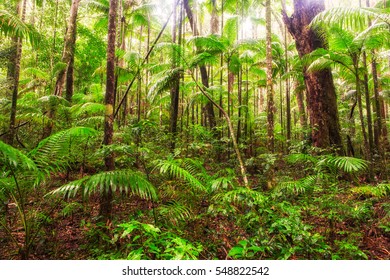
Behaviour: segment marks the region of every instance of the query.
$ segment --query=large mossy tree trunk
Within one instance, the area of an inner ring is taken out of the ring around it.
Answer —
[[[336,93],[330,68],[319,71],[308,72],[304,67],[304,76],[306,88],[308,113],[310,117],[312,144],[317,147],[322,148],[334,147],[339,149],[339,153],[343,153],[342,142],[338,113]],[[283,19],[290,33],[294,38],[296,43],[296,47],[301,58],[306,55],[319,48],[326,48],[326,43],[308,26],[316,15],[325,9],[324,0],[294,0],[294,14],[290,17],[283,11]]]
[[[106,107],[104,123],[104,136],[103,145],[111,145],[113,140],[114,103],[115,95],[115,57],[116,23],[117,0],[110,0],[107,45],[107,77],[106,84],[105,105]],[[99,214],[106,223],[111,217],[112,213],[112,190],[109,189],[102,193],[100,204],[100,210]],[[106,171],[110,171],[115,169],[114,154],[110,152],[104,159]]]

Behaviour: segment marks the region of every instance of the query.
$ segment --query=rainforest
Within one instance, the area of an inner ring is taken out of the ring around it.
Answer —
[[[0,259],[65,260],[226,260],[390,260],[390,111],[390,0],[13,0],[3,0],[0,4]]]

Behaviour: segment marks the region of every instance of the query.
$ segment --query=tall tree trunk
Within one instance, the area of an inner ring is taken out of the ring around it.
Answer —
[[[307,120],[305,111],[304,96],[303,91],[300,86],[298,81],[295,84],[295,91],[298,108],[299,118],[300,125],[303,130],[305,130],[307,127]]]
[[[13,37],[13,44],[11,52],[10,60],[8,65],[8,69],[7,78],[10,83],[10,92],[12,92],[10,118],[8,138],[7,141],[9,145],[13,144],[16,133],[16,118],[17,106],[18,92],[20,72],[20,64],[22,53],[22,39],[19,37]],[[21,21],[25,21],[26,7],[26,0],[25,0],[17,4],[17,15],[20,15],[20,9],[21,7]],[[22,7],[19,6],[22,5]]]
[[[363,52],[363,57],[364,77],[364,81],[363,79],[364,85],[365,94],[366,108],[367,121],[368,131],[368,138],[370,154],[370,160],[372,160],[372,157],[374,153],[374,143],[373,139],[372,120],[371,101],[368,80],[368,76],[367,59],[366,52]]]
[[[242,110],[242,67],[240,66],[237,77],[237,92],[238,106],[238,110],[237,129],[237,136],[236,136],[238,144],[240,142],[241,134],[241,128]]]
[[[68,23],[67,30],[65,37],[64,47],[62,55],[62,63],[67,65],[58,73],[55,86],[54,95],[61,96],[62,94],[63,87],[65,80],[67,70],[74,54],[74,47],[76,36],[76,31],[77,25],[76,23],[79,5],[81,0],[72,0],[72,3],[70,11],[70,15]]]
[[[116,27],[116,22],[117,0],[110,0],[107,45],[107,79],[106,84],[105,105],[106,107],[104,125],[104,136],[103,145],[111,145],[113,138],[114,105],[115,83],[115,49]],[[100,204],[100,215],[104,221],[108,221],[111,217],[112,213],[112,190],[110,188],[102,194]],[[109,153],[104,159],[106,171],[110,171],[115,169],[114,153]]]
[[[170,97],[171,101],[170,108],[170,127],[171,139],[170,148],[172,152],[175,148],[176,143],[177,127],[179,108],[179,97],[180,75],[176,74],[173,80],[172,86],[170,92]],[[174,8],[172,34],[172,40],[175,45],[178,40],[177,37],[177,25],[181,26],[181,22],[177,23],[177,10],[176,3],[174,3]],[[172,50],[173,61],[172,62],[172,68],[175,69],[178,64],[178,55],[174,47]],[[179,41],[181,40],[179,34]]]
[[[287,140],[287,144],[288,146],[291,139],[291,107],[290,86],[290,80],[288,77],[286,80],[286,118]],[[288,43],[287,38],[288,38],[287,34],[288,34],[287,28],[285,28],[284,31],[284,41],[285,61],[285,69],[286,73],[289,72],[288,51]]]
[[[74,59],[75,49],[76,35],[76,31],[74,34],[72,49],[71,57],[67,68],[66,75],[66,82],[65,97],[68,102],[71,103],[72,101],[74,90]]]
[[[210,128],[215,128],[216,126],[216,120],[212,102],[208,101],[204,108],[204,111],[206,115],[206,117],[209,123]],[[198,36],[199,34],[197,27],[195,23],[192,11],[188,0],[183,0],[184,7],[186,11],[187,16],[189,20],[192,31],[194,36]],[[199,71],[200,69],[202,84],[207,88],[209,88],[209,83],[207,71],[206,67],[203,65],[199,67]]]
[[[330,68],[320,71],[308,72],[304,68],[304,74],[306,89],[308,111],[310,116],[312,142],[314,146],[322,148],[333,146],[339,150],[339,153],[343,153],[342,141],[337,106],[337,98]],[[288,17],[285,10],[282,11],[284,21],[291,35],[294,37],[300,58],[318,48],[326,48],[326,44],[309,26],[310,22],[317,14],[325,9],[324,0],[294,0],[294,12],[292,16]]]
[[[271,26],[271,1],[267,0],[266,3],[266,54],[267,76],[266,86],[267,90],[267,145],[269,152],[273,153],[275,148],[274,135],[274,110],[275,112],[274,104],[274,100],[272,70],[272,40],[271,35],[272,37]]]

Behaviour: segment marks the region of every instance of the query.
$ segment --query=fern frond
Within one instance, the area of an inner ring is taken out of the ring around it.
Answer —
[[[91,176],[87,176],[79,180],[73,181],[62,186],[47,194],[50,195],[62,194],[66,197],[73,197],[82,189],[84,196],[88,197],[93,193],[99,192],[102,193],[107,193],[109,189],[113,192],[119,191],[118,192],[127,194],[131,193],[145,199],[151,199],[156,200],[157,196],[156,192],[152,184],[147,180],[140,173],[129,170],[117,170],[113,171],[109,171],[96,174]]]

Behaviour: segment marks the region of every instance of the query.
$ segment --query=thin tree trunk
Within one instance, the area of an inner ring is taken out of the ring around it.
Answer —
[[[75,31],[74,35],[72,47],[72,51],[70,60],[66,73],[66,88],[65,93],[66,99],[70,104],[72,101],[72,99],[74,91],[74,63],[75,47],[76,37],[76,33]]]
[[[16,118],[17,106],[18,92],[20,72],[20,64],[22,53],[22,39],[19,37],[13,37],[13,44],[10,59],[8,66],[8,70],[7,77],[11,84],[10,91],[12,92],[11,105],[10,120],[8,137],[7,141],[9,145],[13,145],[14,139],[16,135]],[[17,15],[21,14],[20,13],[20,5],[22,5],[21,16],[21,21],[25,21],[26,7],[26,0],[25,0],[17,4]]]
[[[242,68],[240,65],[240,68],[238,72],[237,83],[237,90],[238,106],[238,110],[237,129],[237,142],[240,143],[241,133],[241,127],[242,109]]]
[[[307,119],[305,111],[304,96],[303,92],[298,82],[296,82],[295,87],[295,91],[298,108],[299,116],[299,120],[301,128],[304,130],[307,128]]]
[[[65,37],[64,47],[62,55],[62,63],[67,65],[58,73],[55,86],[54,95],[61,96],[66,75],[66,72],[72,59],[72,56],[74,56],[74,44],[75,44],[77,24],[76,23],[79,5],[81,0],[72,0],[72,3],[70,11],[70,15],[68,23],[67,30]]]
[[[111,145],[113,140],[114,105],[115,83],[115,49],[116,27],[116,20],[117,0],[110,0],[107,45],[107,79],[106,84],[105,105],[106,107],[104,125],[104,136],[103,145]],[[113,195],[110,187],[107,191],[102,193],[100,204],[100,215],[105,222],[111,219],[112,211],[112,199]],[[110,153],[106,155],[104,161],[107,172],[115,169],[114,153]]]
[[[275,112],[274,104],[274,100],[272,70],[272,42],[271,35],[272,37],[271,24],[271,5],[270,0],[266,0],[266,54],[267,76],[266,86],[267,88],[267,145],[269,152],[273,153],[275,149],[274,134],[274,110]]]
[[[291,105],[290,100],[291,102],[290,91],[290,80],[288,77],[286,80],[286,119],[287,139],[287,145],[289,145],[291,138]],[[284,30],[284,41],[285,61],[285,69],[286,73],[289,72],[288,51],[288,46],[287,37],[288,31],[286,27]]]
[[[212,102],[208,101],[204,108],[204,112],[206,113],[206,117],[209,123],[210,128],[215,128],[216,126],[216,120]],[[186,11],[187,16],[189,20],[192,31],[194,36],[198,36],[199,34],[198,30],[194,21],[194,19],[192,11],[189,5],[189,1],[187,0],[183,0],[184,7]],[[202,84],[207,88],[209,88],[209,84],[207,71],[205,66],[203,65],[198,67],[199,68],[201,75]]]
[[[180,75],[176,74],[173,80],[172,86],[170,92],[171,103],[170,106],[170,127],[171,139],[170,148],[173,153],[176,143],[177,129],[177,125],[179,109],[179,97]],[[177,41],[177,24],[181,25],[181,22],[177,23],[177,8],[175,3],[173,8],[174,10],[173,18],[172,35],[172,41],[175,45]],[[172,56],[173,60],[172,63],[172,67],[174,70],[177,66],[178,57],[181,55],[176,53],[175,49],[172,49]]]

